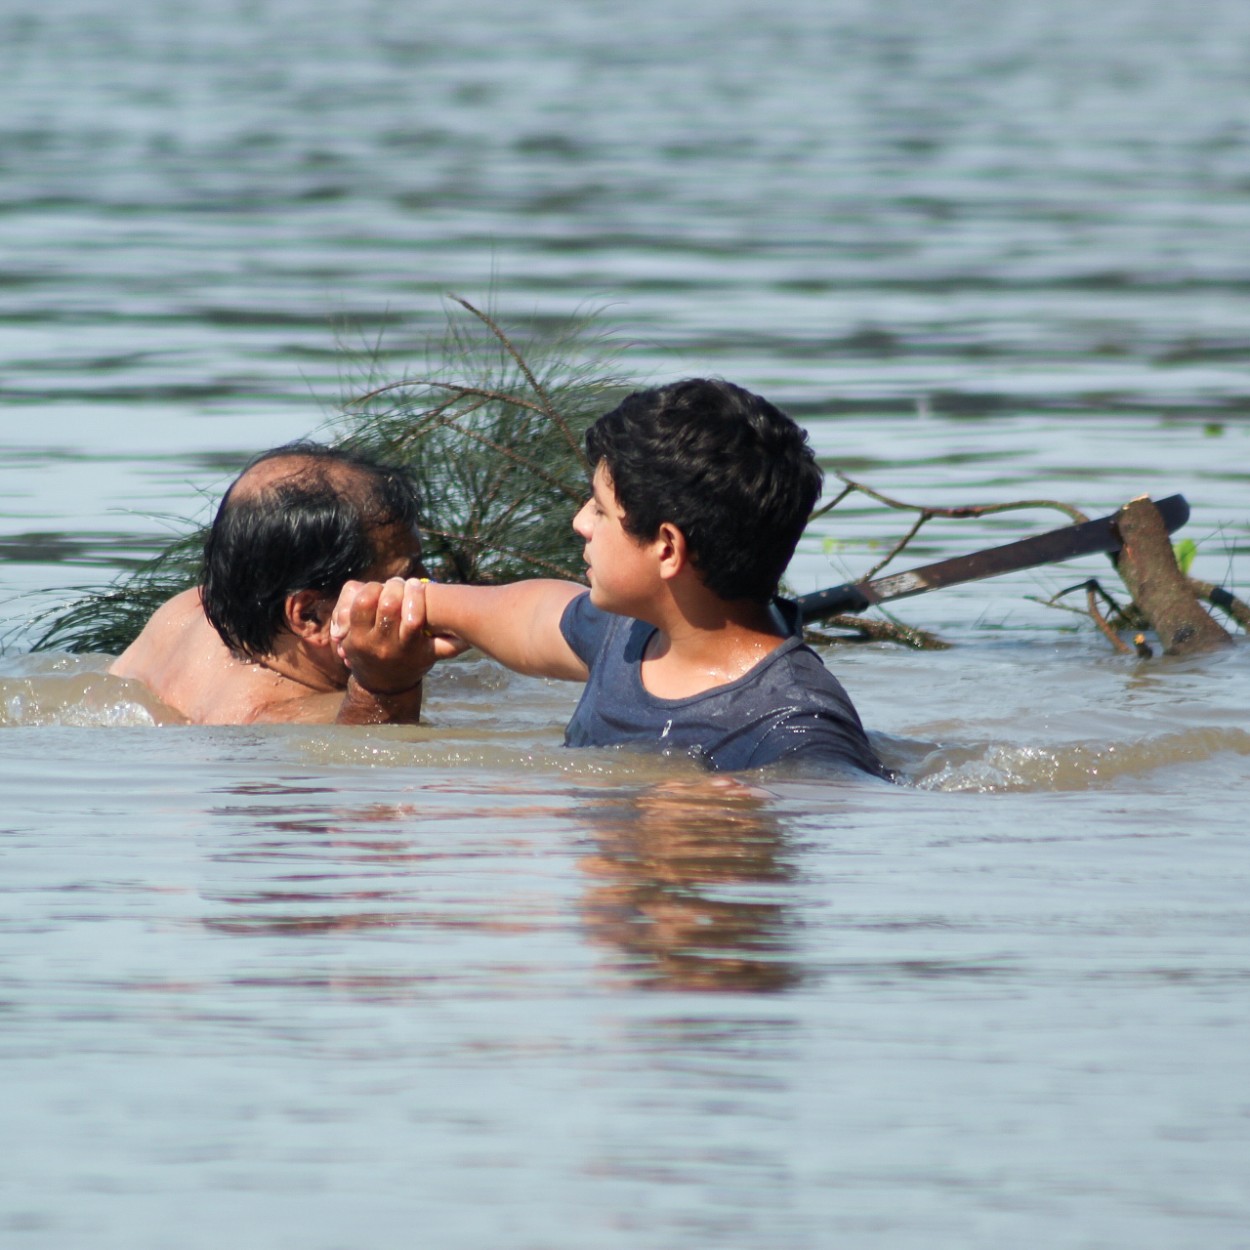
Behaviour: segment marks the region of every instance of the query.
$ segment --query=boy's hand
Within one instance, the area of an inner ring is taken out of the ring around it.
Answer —
[[[467,649],[467,644],[451,636],[435,637],[426,631],[425,585],[418,579],[393,578],[385,583],[346,582],[331,616],[331,639],[358,684],[371,693],[389,697],[413,689],[438,660],[455,656]]]

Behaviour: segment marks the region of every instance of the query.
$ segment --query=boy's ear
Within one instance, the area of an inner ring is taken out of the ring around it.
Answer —
[[[667,580],[676,576],[689,564],[685,535],[680,528],[670,522],[662,522],[655,540],[655,547],[658,556],[660,577]]]
[[[309,642],[322,641],[321,635],[328,637],[329,626],[333,603],[325,594],[306,588],[288,595],[285,601],[285,614],[287,627],[296,637]]]

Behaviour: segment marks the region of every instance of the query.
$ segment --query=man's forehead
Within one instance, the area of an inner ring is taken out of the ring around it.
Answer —
[[[394,576],[424,576],[423,551],[418,526],[397,522],[373,527],[370,532],[370,543],[372,550],[372,565],[366,576],[370,579],[379,580]]]
[[[372,528],[377,532],[390,535],[401,541],[421,543],[421,528],[419,522],[397,521],[393,520],[375,524]]]
[[[416,523],[411,524],[401,521],[392,521],[373,525],[369,531],[375,547],[388,547],[394,550],[413,551],[419,552],[422,546],[420,526]]]

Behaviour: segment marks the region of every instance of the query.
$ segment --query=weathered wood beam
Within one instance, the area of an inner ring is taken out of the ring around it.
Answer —
[[[1232,644],[1231,636],[1200,605],[1189,581],[1178,567],[1167,530],[1157,509],[1148,497],[1143,496],[1124,505],[1115,516],[1123,547],[1116,558],[1116,567],[1135,603],[1150,621],[1167,655],[1191,654],[1218,649]]]

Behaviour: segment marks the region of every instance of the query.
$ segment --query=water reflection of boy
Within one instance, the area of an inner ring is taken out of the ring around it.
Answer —
[[[783,762],[886,776],[845,690],[776,610],[773,598],[821,489],[821,472],[802,429],[765,399],[725,382],[696,379],[633,394],[589,429],[586,442],[594,472],[592,496],[572,522],[584,542],[590,590],[567,582],[536,580],[500,587],[426,586],[414,580],[344,587],[331,627],[352,670],[367,685],[391,688],[422,672],[421,626],[464,640],[518,672],[587,682],[565,736],[572,746],[636,745],[695,755],[714,769],[745,769]]]
[[[727,776],[660,783],[628,796],[594,803],[577,814],[592,832],[598,850],[579,862],[590,883],[580,908],[589,938],[615,951],[612,969],[644,985],[671,989],[769,993],[794,988],[802,974],[794,958],[793,921],[785,899],[794,874],[781,826],[759,791]]]
[[[171,598],[154,613],[137,639],[110,667],[113,674],[142,681],[168,706],[195,723],[314,722],[372,723],[417,721],[421,706],[421,678],[439,655],[456,654],[457,645],[419,636],[402,687],[365,688],[346,668],[330,636],[330,615],[341,589],[349,579],[407,577],[422,572],[416,489],[403,471],[345,451],[302,441],[271,450],[254,459],[225,493],[206,539],[201,585]]]

